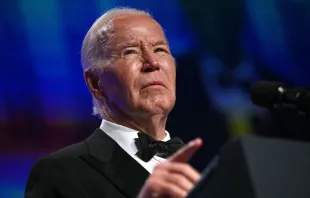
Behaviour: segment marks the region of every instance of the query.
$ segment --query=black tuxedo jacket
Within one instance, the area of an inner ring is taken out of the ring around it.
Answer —
[[[102,131],[97,128],[92,135],[84,141],[70,146],[42,158],[38,160],[32,168],[26,185],[25,194],[25,198],[132,198],[136,198],[140,190],[149,174],[144,168],[129,155],[112,139]]]

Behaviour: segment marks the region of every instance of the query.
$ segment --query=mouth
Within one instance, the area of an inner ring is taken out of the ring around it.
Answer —
[[[163,82],[159,81],[153,81],[148,83],[144,86],[143,87],[143,88],[152,87],[158,86],[159,87],[164,87],[165,89],[165,86]]]

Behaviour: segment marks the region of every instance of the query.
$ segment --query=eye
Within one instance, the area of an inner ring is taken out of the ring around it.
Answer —
[[[138,52],[136,50],[132,49],[128,49],[124,51],[123,55],[129,55],[134,54],[138,54]]]
[[[159,47],[155,49],[154,52],[154,53],[163,52],[167,52],[167,50],[161,47]]]

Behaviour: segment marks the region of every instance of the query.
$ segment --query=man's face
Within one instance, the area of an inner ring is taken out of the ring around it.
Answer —
[[[100,77],[99,81],[99,86],[103,92],[109,104],[113,108],[119,110],[127,115],[152,115],[164,113],[169,113],[175,104],[175,91],[176,69],[174,60],[172,56],[166,39],[163,31],[160,26],[155,20],[143,15],[128,15],[130,16],[119,17],[113,21],[115,28],[109,46],[108,53],[112,58],[113,62]]]

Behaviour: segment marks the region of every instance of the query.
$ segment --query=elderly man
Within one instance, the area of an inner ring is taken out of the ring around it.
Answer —
[[[165,129],[167,118],[175,103],[175,87],[176,69],[175,62],[170,52],[167,40],[160,25],[146,12],[128,8],[117,8],[107,12],[98,19],[89,30],[84,40],[82,48],[82,61],[85,81],[93,97],[94,105],[94,114],[98,114],[102,120],[101,126],[86,140],[53,153],[38,160],[32,169],[26,186],[25,197],[30,198],[59,197],[74,198],[109,197],[113,198],[138,197],[142,198],[159,197],[185,197],[199,179],[200,174],[187,164],[188,160],[202,144],[201,138],[194,140],[184,146],[181,140],[177,138],[170,139],[170,135]]]

